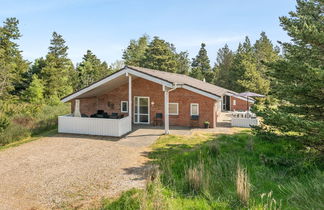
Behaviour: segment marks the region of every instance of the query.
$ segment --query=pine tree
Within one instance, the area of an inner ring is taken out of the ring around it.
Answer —
[[[233,78],[232,90],[234,90],[238,92],[249,91],[265,94],[269,92],[269,85],[270,83],[268,78],[264,77],[262,71],[258,68],[257,64],[258,62],[256,56],[255,51],[248,37],[246,37],[242,45],[240,43],[233,60],[233,66],[231,72],[231,78]]]
[[[78,64],[78,65],[76,69],[77,77],[76,89],[80,89],[84,87],[89,85],[94,82],[109,74],[111,70],[109,69],[107,64],[106,62],[102,62],[89,50],[87,50],[87,52],[83,57],[82,63]]]
[[[267,78],[267,85],[269,85],[270,86],[265,88],[269,90],[270,88],[271,77],[269,77],[269,72],[271,69],[269,68],[269,64],[270,64],[277,61],[277,60],[281,59],[279,55],[280,49],[276,46],[275,48],[271,42],[264,32],[260,33],[260,37],[255,43],[253,48],[254,48],[256,60],[256,67],[260,73],[261,74],[260,76],[264,78]],[[266,94],[270,91],[266,91],[268,92],[264,92],[264,94]]]
[[[154,37],[153,39],[148,46],[149,47],[145,50],[144,57],[144,58],[140,64],[141,67],[143,67],[160,70],[162,71],[173,72],[177,72],[177,57],[176,55],[174,46],[164,40],[163,40],[158,37]]]
[[[28,102],[36,104],[40,104],[43,103],[44,95],[44,86],[42,82],[35,73],[32,77],[32,81],[29,86],[26,90],[25,92],[25,96]]]
[[[176,73],[187,75],[189,75],[190,67],[190,63],[189,56],[188,52],[181,52],[176,54],[177,60],[177,71]]]
[[[140,66],[140,65],[144,58],[144,53],[148,46],[149,38],[147,35],[144,35],[137,40],[131,40],[129,46],[124,50],[122,58],[123,58],[125,65]]]
[[[63,37],[55,32],[53,32],[53,36],[51,42],[48,53],[45,60],[45,67],[41,71],[41,78],[44,82],[45,86],[45,94],[46,98],[52,98],[52,101],[58,101],[58,99],[72,92],[73,88],[72,87],[71,72],[74,71],[72,62],[67,57],[67,52],[68,48],[65,44]]]
[[[216,75],[215,82],[215,84],[225,88],[231,89],[232,82],[233,78],[231,77],[231,73],[233,62],[234,55],[232,51],[229,48],[227,44],[224,44],[226,45],[222,48],[218,50],[215,67],[214,66],[214,71]]]
[[[288,13],[290,16],[280,18],[281,25],[291,38],[292,42],[288,43],[281,43],[285,52],[284,59],[279,59],[272,67],[270,73],[274,80],[272,88],[273,97],[277,98],[280,102],[275,106],[266,106],[266,108],[259,110],[259,114],[263,117],[265,126],[262,127],[265,132],[279,131],[288,138],[301,141],[306,145],[317,149],[323,152],[324,144],[324,96],[323,92],[324,88],[324,38],[324,27],[323,23],[324,19],[323,13],[324,3],[320,0],[299,0],[297,3],[297,11]]]
[[[22,75],[27,71],[28,67],[28,62],[22,58],[21,52],[19,49],[19,45],[14,41],[18,40],[21,36],[18,26],[19,22],[16,18],[8,18],[2,23],[4,24],[0,29],[0,70],[1,68],[0,75],[0,99],[4,98],[10,94],[19,94],[20,90],[23,80]]]
[[[207,49],[206,51],[205,46],[206,46],[203,42],[197,56],[193,59],[192,64],[192,69],[190,73],[190,76],[201,80],[205,79],[208,82],[212,82],[214,77],[214,74],[212,70],[210,65],[210,61],[207,54]]]

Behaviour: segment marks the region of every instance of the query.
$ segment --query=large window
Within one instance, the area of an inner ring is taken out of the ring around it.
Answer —
[[[179,104],[177,103],[169,103],[169,115],[178,115],[179,111]]]
[[[126,113],[128,112],[128,101],[121,101],[121,112]]]
[[[191,103],[190,106],[190,114],[191,116],[195,115],[199,115],[199,104],[197,103]]]

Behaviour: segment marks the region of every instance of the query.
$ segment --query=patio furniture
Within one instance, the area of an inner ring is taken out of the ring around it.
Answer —
[[[154,118],[153,125],[155,126],[159,125],[162,126],[163,124],[163,114],[161,113],[156,113],[155,117]]]
[[[199,115],[191,115],[190,122],[190,126],[193,127],[199,127]]]
[[[90,117],[88,115],[81,113],[81,117]]]
[[[118,119],[118,113],[112,113],[110,116],[111,119]]]

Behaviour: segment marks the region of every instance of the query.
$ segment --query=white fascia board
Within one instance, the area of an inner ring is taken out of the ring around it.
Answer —
[[[153,76],[151,76],[147,74],[131,69],[126,67],[127,68],[125,68],[128,73],[147,80],[160,84],[163,86],[165,86],[171,88],[173,87],[173,84],[170,82],[168,82],[164,80],[162,80]]]
[[[246,101],[247,99],[246,97],[239,96],[231,93],[227,93],[224,95],[232,96],[239,99]],[[248,103],[249,102],[253,103],[256,101],[254,99],[248,98]]]
[[[111,75],[106,78],[95,83],[90,86],[80,90],[81,91],[76,92],[73,94],[61,100],[63,103],[67,102],[83,94],[100,86],[116,78],[125,74],[126,72],[126,70],[124,69],[120,71]]]
[[[195,88],[187,85],[182,85],[181,87],[183,88],[199,94],[216,100],[221,100],[221,97],[217,96],[201,90]]]
[[[93,84],[92,85],[81,90],[61,100],[63,103],[67,102],[81,95],[98,87],[114,79],[123,75],[127,75],[126,76],[130,74],[135,76],[140,77],[147,80],[157,83],[170,88],[173,88],[173,84],[171,83],[143,73],[133,70],[129,68],[125,68],[115,73],[108,77]]]

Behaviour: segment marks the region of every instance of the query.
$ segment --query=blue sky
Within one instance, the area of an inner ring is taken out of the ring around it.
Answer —
[[[75,62],[80,62],[87,49],[92,50],[100,59],[105,60],[109,63],[121,58],[122,52],[127,46],[130,39],[136,39],[145,33],[152,37],[158,36],[174,44],[178,51],[187,50],[192,58],[196,55],[202,42],[206,43],[211,63],[215,62],[217,50],[227,42],[234,51],[247,34],[253,42],[259,35],[261,31],[265,31],[274,44],[279,40],[288,42],[289,38],[279,25],[279,16],[287,15],[289,11],[295,10],[295,0],[289,0],[172,0],[79,0],[0,0],[0,21],[8,17],[17,17],[20,21],[20,29],[23,36],[19,42],[21,49],[25,58],[31,61],[46,54],[48,50],[49,43],[53,30],[62,34],[69,47],[69,57]]]

